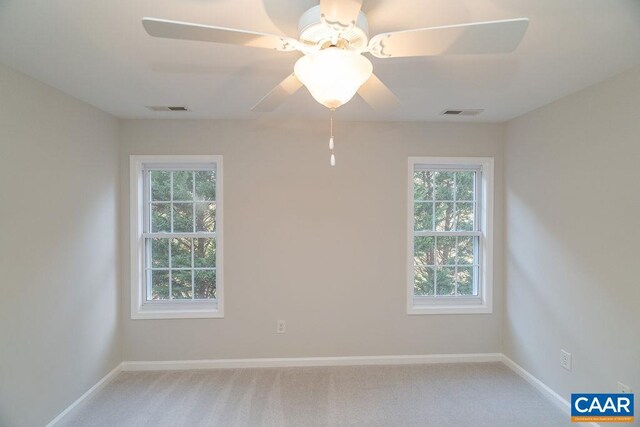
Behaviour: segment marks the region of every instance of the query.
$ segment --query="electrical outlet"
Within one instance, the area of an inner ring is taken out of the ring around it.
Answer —
[[[631,393],[631,388],[628,386],[620,382],[617,382],[617,392],[619,393],[623,393],[627,394]]]
[[[278,320],[277,323],[277,327],[276,332],[279,333],[285,333],[286,331],[286,324],[285,320]]]
[[[561,367],[565,368],[566,370],[571,371],[572,361],[572,357],[571,353],[561,349],[560,358],[560,363]]]

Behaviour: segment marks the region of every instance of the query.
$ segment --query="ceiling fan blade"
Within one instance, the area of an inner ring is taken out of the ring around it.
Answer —
[[[155,37],[211,42],[274,49],[281,51],[291,51],[297,49],[299,42],[289,37],[213,26],[145,17],[142,19],[143,25],[148,34]]]
[[[453,54],[494,54],[509,53],[515,50],[520,43],[527,29],[529,20],[524,18],[427,28],[378,34],[372,38],[369,44],[369,51],[378,58],[419,56],[431,56]]]
[[[333,25],[338,24],[342,27],[347,27],[356,21],[362,6],[362,0],[320,0],[320,8],[321,14],[328,23]]]
[[[250,111],[259,112],[271,112],[278,108],[287,98],[288,96],[293,95],[296,91],[302,87],[302,84],[294,74],[291,74],[286,78],[277,86],[274,88],[253,107]]]
[[[389,111],[397,108],[400,104],[400,102],[390,89],[373,73],[370,78],[359,88],[358,93],[373,109],[380,111]]]

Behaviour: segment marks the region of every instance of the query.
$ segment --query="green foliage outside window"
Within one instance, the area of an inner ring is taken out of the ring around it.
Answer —
[[[155,300],[170,299],[213,299],[216,295],[216,241],[214,236],[164,237],[158,234],[148,240],[150,259],[149,265],[152,294],[148,297]],[[154,170],[149,172],[150,188],[150,231],[154,233],[214,233],[216,228],[215,171],[207,170],[192,171],[188,170],[169,171],[165,170]]]
[[[439,236],[436,232],[475,232],[475,189],[476,171],[457,171],[415,170],[414,175],[414,231],[434,232],[427,236],[414,235],[414,296],[464,296],[474,295],[474,280],[477,263],[475,256],[478,238],[474,236],[455,235],[451,236]]]

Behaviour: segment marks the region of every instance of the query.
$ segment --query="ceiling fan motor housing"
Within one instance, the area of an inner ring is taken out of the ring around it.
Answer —
[[[305,44],[316,45],[321,47],[326,46],[335,46],[344,47],[345,49],[362,51],[367,47],[368,39],[368,22],[365,14],[360,10],[357,20],[352,25],[344,26],[339,23],[332,23],[324,19],[321,15],[319,4],[306,11],[301,17],[298,24],[299,40]]]

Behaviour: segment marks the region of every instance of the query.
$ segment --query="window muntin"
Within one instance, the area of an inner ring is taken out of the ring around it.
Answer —
[[[145,301],[196,300],[214,300],[216,294],[216,169],[213,165],[196,168],[186,168],[168,169],[161,166],[146,166],[144,171],[145,195],[145,271]]]
[[[409,194],[408,277],[407,300],[408,314],[491,313],[492,277],[492,238],[493,158],[456,158],[418,157],[409,159]]]

